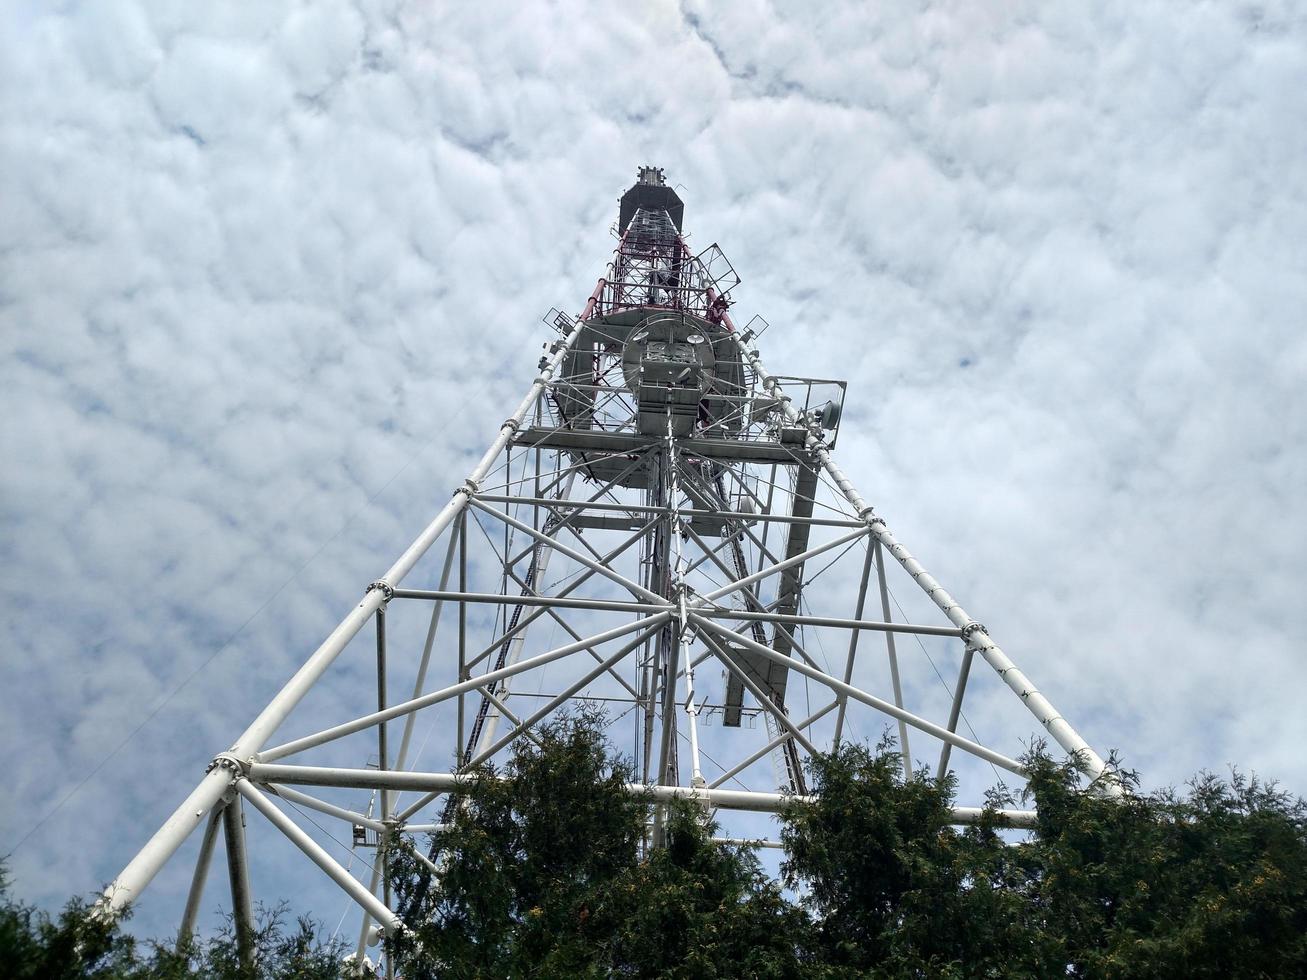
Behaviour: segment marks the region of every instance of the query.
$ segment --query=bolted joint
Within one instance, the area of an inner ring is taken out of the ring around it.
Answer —
[[[542,355],[539,360],[538,365],[538,370],[544,372],[549,366],[550,357]]]
[[[392,586],[383,580],[377,580],[368,585],[365,591],[365,596],[369,593],[375,590],[381,591],[383,596],[383,604],[388,604],[394,596],[394,590]]]
[[[520,429],[520,422],[515,418],[510,418],[501,423],[501,431],[507,429],[515,433]]]
[[[883,527],[887,527],[885,519],[875,513],[874,506],[868,505],[858,512],[858,518],[866,522],[870,527],[879,524]]]
[[[470,477],[464,481],[464,484],[455,490],[455,495],[460,494],[465,494],[469,499],[474,496],[479,492],[479,483]]]
[[[247,773],[247,765],[231,753],[225,752],[217,754],[205,768],[206,774],[218,768],[224,769],[231,773],[234,780],[245,777]]]
[[[961,637],[969,644],[976,633],[982,633],[988,636],[988,629],[981,623],[973,621],[969,623],[961,629]]]

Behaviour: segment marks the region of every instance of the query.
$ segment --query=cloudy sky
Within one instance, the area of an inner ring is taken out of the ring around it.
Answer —
[[[1300,597],[1307,589],[1307,333],[1307,20],[1294,3],[882,4],[145,4],[9,4],[0,23],[0,481],[1,741],[7,760],[0,833],[20,895],[50,905],[110,880],[227,744],[447,498],[531,378],[549,307],[578,310],[610,254],[617,198],[641,163],[658,163],[679,186],[696,243],[720,242],[743,277],[736,313],[772,322],[761,346],[772,370],[849,379],[842,464],[899,535],[1100,749],[1118,748],[1151,787],[1236,763],[1307,794]],[[170,930],[190,870],[172,865],[140,906],[142,931]],[[272,878],[259,894],[285,896],[296,880]]]

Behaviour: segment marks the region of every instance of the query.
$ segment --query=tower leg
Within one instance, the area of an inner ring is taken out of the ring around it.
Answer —
[[[222,809],[216,806],[210,813],[202,841],[179,932],[179,944],[188,942],[193,934],[210,868],[222,814]]]
[[[968,645],[964,652],[954,693],[947,726],[949,731],[956,731],[960,715],[962,702],[974,655],[974,650]],[[941,751],[936,778],[941,780],[947,771],[952,745],[948,742],[944,742]]]
[[[232,911],[240,960],[245,969],[252,968],[254,957],[253,938],[254,928],[245,834],[245,821],[240,797],[236,796],[222,809],[222,817],[232,901]]]
[[[311,656],[232,746],[228,754],[243,763],[259,750],[382,604],[388,591],[398,585],[467,505],[471,492],[486,475],[545,390],[564,357],[585,328],[579,319],[565,338],[555,344],[549,356],[541,359],[540,372],[514,414],[507,419],[464,485],[395,562]],[[203,820],[231,785],[234,774],[227,766],[214,766],[190,795],[108,887],[95,906],[105,914],[115,914],[136,899],[199,822]]]
[[[894,702],[897,707],[904,708],[894,632],[886,630],[885,635]],[[881,603],[884,622],[892,622],[890,610],[887,582],[884,569],[883,552],[879,540],[873,542]],[[903,760],[903,773],[905,778],[911,777],[913,769],[906,722],[901,717],[898,721],[900,740],[899,744]]]

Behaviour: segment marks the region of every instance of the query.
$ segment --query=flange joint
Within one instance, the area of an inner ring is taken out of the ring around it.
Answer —
[[[229,771],[234,779],[244,778],[247,774],[247,764],[229,752],[223,752],[215,756],[205,768],[206,774],[216,769],[221,768]]]
[[[394,588],[388,583],[383,580],[378,580],[369,584],[365,590],[365,596],[372,591],[378,590],[382,592],[383,598],[383,604],[388,604],[394,596]]]

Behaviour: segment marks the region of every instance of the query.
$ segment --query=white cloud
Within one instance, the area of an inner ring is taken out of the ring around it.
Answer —
[[[772,321],[763,352],[773,367],[852,382],[840,457],[903,538],[1098,746],[1118,745],[1154,784],[1237,761],[1304,791],[1296,598],[1307,584],[1304,539],[1307,206],[1303,25],[1288,4],[1243,8],[1131,3],[1097,8],[846,3],[776,12],[768,5],[531,8],[319,5],[215,7],[122,4],[14,14],[0,28],[0,298],[5,616],[0,737],[14,763],[0,823],[6,850],[289,579],[274,608],[261,614],[12,858],[20,892],[49,903],[111,877],[226,742],[436,509],[529,380],[548,307],[577,308],[607,259],[616,198],[641,162],[660,163],[683,189],[695,243],[720,242],[744,277],[739,310]],[[158,881],[140,923],[161,933],[189,872],[177,865]],[[297,884],[288,854],[261,894]],[[982,728],[1003,703],[980,699],[973,721]],[[347,693],[331,689],[319,707],[346,712]]]

